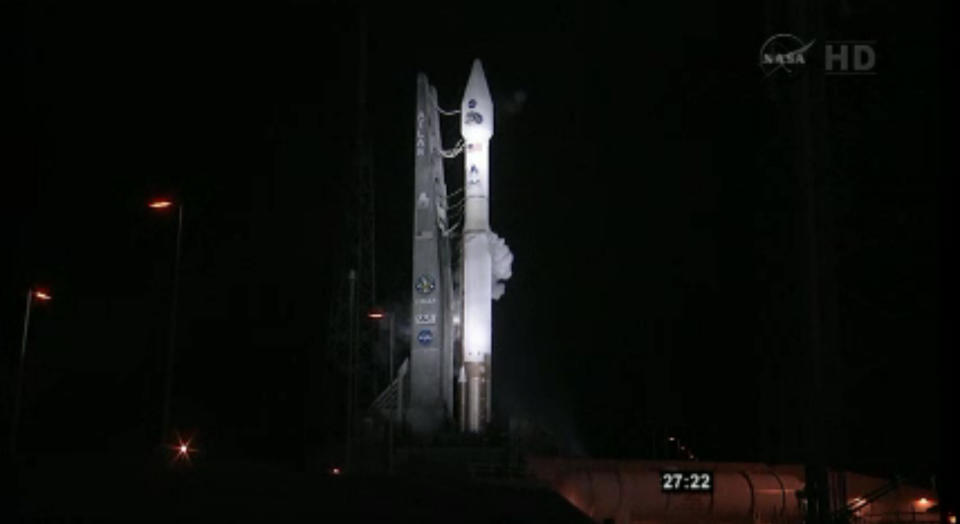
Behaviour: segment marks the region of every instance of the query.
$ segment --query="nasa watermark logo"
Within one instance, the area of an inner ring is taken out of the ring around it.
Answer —
[[[816,41],[814,40],[805,43],[797,36],[785,33],[774,35],[766,40],[760,48],[759,65],[766,78],[776,73],[780,73],[789,77],[796,76],[807,64],[807,53]]]
[[[780,33],[770,37],[761,45],[758,62],[765,78],[774,77],[793,78],[799,75],[814,64],[820,65],[814,58],[815,51],[813,49],[816,40],[812,39],[807,42],[795,35],[787,33]],[[876,40],[827,40],[824,45],[823,73],[827,75],[848,76],[874,75],[877,61]]]
[[[876,75],[876,41],[869,40],[847,41],[835,41],[827,42],[825,49],[825,56],[824,60],[825,74],[830,75],[860,76],[865,75]]]

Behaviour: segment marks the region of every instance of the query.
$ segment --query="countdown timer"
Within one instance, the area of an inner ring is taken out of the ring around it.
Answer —
[[[672,472],[665,471],[660,472],[661,488],[662,492],[712,492],[713,488],[713,476],[712,472],[702,471],[696,471]]]

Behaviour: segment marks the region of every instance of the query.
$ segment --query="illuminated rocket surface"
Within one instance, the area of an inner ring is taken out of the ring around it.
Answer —
[[[464,140],[465,168],[465,202],[463,234],[463,332],[462,336],[464,385],[467,432],[479,432],[491,417],[490,400],[491,337],[492,325],[491,305],[493,284],[490,245],[489,204],[489,143],[494,130],[493,103],[480,60],[475,59],[461,104],[461,134]]]
[[[481,62],[474,60],[462,100],[459,114],[464,170],[462,219],[455,219],[459,204],[449,204],[443,170],[443,159],[455,157],[459,149],[449,151],[442,149],[436,91],[423,74],[418,77],[417,112],[415,126],[415,171],[413,257],[413,287],[409,403],[405,410],[410,429],[416,434],[430,436],[455,419],[460,432],[482,432],[492,419],[492,302],[503,294],[503,282],[510,277],[512,256],[504,241],[490,230],[489,212],[490,206],[489,144],[493,135],[494,107]],[[459,268],[453,268],[453,239],[460,240]]]

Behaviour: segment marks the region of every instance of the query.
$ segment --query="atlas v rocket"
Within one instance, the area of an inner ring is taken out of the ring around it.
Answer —
[[[458,206],[449,204],[443,170],[443,158],[452,158],[458,151],[449,152],[442,149],[436,91],[422,74],[418,76],[415,151],[412,318],[408,405],[404,408],[406,421],[414,434],[431,435],[455,420],[460,431],[480,433],[492,419],[491,400],[492,329],[491,300],[500,295],[493,288],[508,277],[512,257],[504,242],[489,229],[489,143],[493,133],[493,103],[481,63],[477,59],[473,64],[459,113],[464,158],[463,212],[462,221],[451,223]],[[451,241],[459,239],[459,286],[453,277]]]
[[[467,432],[479,432],[491,419],[491,387],[492,277],[492,262],[490,249],[489,202],[489,142],[493,134],[493,103],[480,60],[475,59],[461,104],[461,134],[464,140],[465,168],[462,274],[463,300],[462,368],[460,375],[465,382],[463,388],[466,428]]]

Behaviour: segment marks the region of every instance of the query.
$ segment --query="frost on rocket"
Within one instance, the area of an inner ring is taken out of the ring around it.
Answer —
[[[491,231],[488,236],[491,259],[492,277],[492,298],[495,300],[500,298],[505,292],[505,283],[512,275],[512,269],[513,255],[503,239]]]

